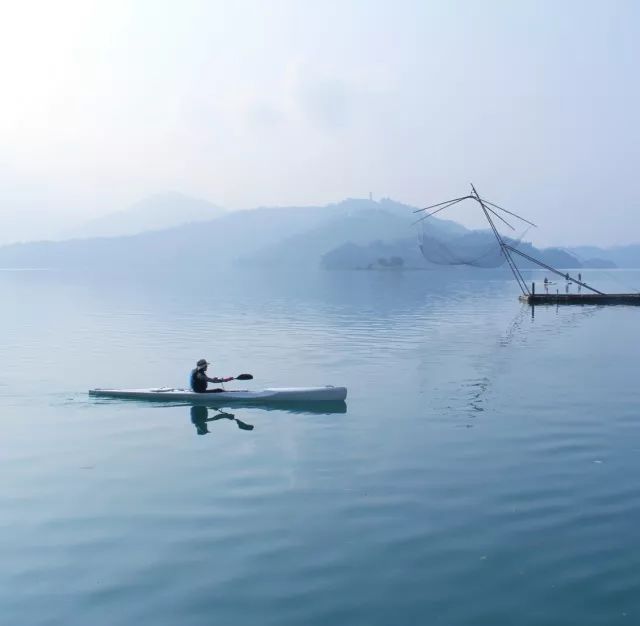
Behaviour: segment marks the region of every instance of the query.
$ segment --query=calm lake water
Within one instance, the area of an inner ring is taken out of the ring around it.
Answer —
[[[292,625],[611,625],[640,623],[640,388],[637,363],[640,340],[640,307],[537,307],[534,314],[517,300],[516,284],[505,275],[483,272],[346,272],[275,276],[239,272],[195,283],[175,276],[109,278],[32,271],[0,273],[0,425],[0,624],[109,626]],[[228,420],[209,421],[207,434],[199,434],[189,406],[90,400],[85,390],[98,386],[183,386],[197,358],[213,360],[213,374],[253,373],[251,387],[344,384],[350,392],[345,413],[320,414],[244,408],[231,411],[254,430]],[[640,284],[640,273],[583,271],[586,280],[618,292]]]

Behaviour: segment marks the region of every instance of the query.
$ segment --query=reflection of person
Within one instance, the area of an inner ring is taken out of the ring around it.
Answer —
[[[199,393],[213,393],[220,392],[220,389],[207,390],[208,382],[217,383],[230,382],[234,377],[220,378],[209,378],[206,374],[207,368],[209,364],[205,359],[200,359],[197,363],[196,368],[192,370],[190,377],[190,386],[193,391]]]
[[[191,406],[190,412],[191,414],[191,420],[196,428],[198,435],[203,435],[209,433],[207,422],[212,421],[216,421],[220,419],[228,419],[233,420],[234,416],[227,413],[218,413],[211,417],[208,416],[208,410],[206,406]]]
[[[206,406],[196,405],[192,405],[190,409],[191,420],[195,427],[198,435],[204,435],[209,433],[208,422],[224,419],[235,421],[240,429],[247,430],[253,430],[253,425],[247,424],[235,418],[233,414],[223,412],[219,412],[210,417],[208,414],[208,409]]]

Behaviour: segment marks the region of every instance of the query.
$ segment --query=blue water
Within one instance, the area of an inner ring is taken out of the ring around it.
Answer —
[[[640,433],[637,349],[640,339],[640,307],[537,307],[534,312],[517,301],[517,287],[506,275],[481,272],[346,272],[277,276],[238,272],[198,284],[173,276],[98,277],[45,272],[1,272],[0,347],[0,623],[22,625],[328,625],[611,625],[640,623]],[[90,387],[183,386],[196,359],[213,360],[213,375],[254,374],[250,387],[337,384],[348,386],[347,412],[326,414],[243,408],[230,411],[254,430],[246,430],[227,419],[207,422],[208,434],[199,435],[189,406],[91,400],[85,393]],[[607,289],[627,291],[616,283],[640,284],[639,272],[598,273],[590,270],[584,277]]]

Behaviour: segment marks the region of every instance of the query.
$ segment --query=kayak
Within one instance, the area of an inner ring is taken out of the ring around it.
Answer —
[[[346,387],[324,386],[326,387],[307,387],[273,388],[253,391],[243,390],[226,390],[215,393],[197,393],[187,389],[169,388],[123,389],[93,389],[88,392],[90,396],[109,398],[160,401],[184,401],[205,404],[218,404],[222,402],[259,403],[295,403],[342,402],[346,399],[347,393]]]

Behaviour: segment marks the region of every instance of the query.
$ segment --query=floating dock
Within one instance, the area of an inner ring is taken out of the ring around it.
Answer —
[[[520,296],[520,300],[533,306],[538,305],[562,304],[594,305],[640,305],[640,294],[636,293],[620,294],[621,293],[611,294],[589,293],[588,294],[572,293],[567,294],[549,293],[529,293]]]

